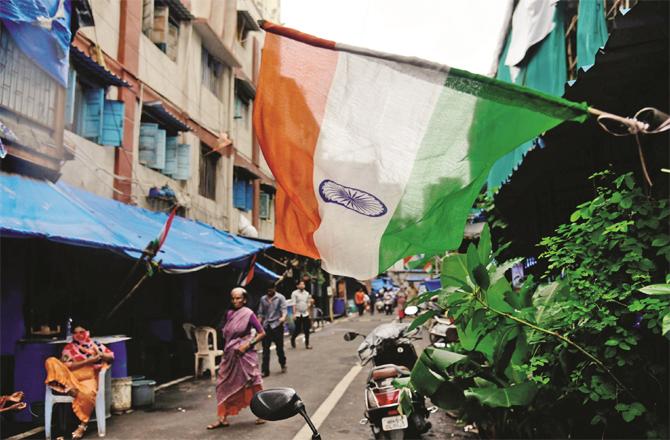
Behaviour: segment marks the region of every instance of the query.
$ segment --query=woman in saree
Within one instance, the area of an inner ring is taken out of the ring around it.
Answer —
[[[100,370],[107,367],[114,359],[114,353],[102,344],[90,338],[90,334],[82,325],[74,326],[73,340],[64,347],[60,360],[54,357],[48,358],[45,362],[47,377],[44,383],[57,392],[67,394],[74,398],[72,404],[73,412],[80,421],[79,427],[71,434],[73,439],[81,439],[86,431],[89,419],[94,409],[98,387],[98,378]]]
[[[254,347],[265,335],[263,328],[252,310],[245,306],[247,299],[247,293],[245,289],[239,287],[232,290],[231,295],[231,301],[233,308],[226,313],[225,322],[222,328],[224,344],[224,352],[217,377],[216,392],[218,422],[208,425],[206,429],[212,429],[229,426],[228,417],[236,415],[244,408],[249,406],[253,395],[262,390],[262,378],[258,362],[258,357]],[[265,422],[260,419],[256,419],[257,425]]]

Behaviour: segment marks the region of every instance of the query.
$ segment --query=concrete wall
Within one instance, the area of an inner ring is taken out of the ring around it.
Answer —
[[[114,193],[113,176],[115,153],[115,148],[99,145],[65,129],[64,136],[64,141],[67,151],[71,153],[74,148],[74,159],[65,162],[61,170],[61,179],[67,183],[87,190],[103,197],[112,198]]]
[[[80,32],[93,41],[98,43],[103,51],[114,59],[118,59],[119,36],[120,12],[120,0],[88,0],[92,9],[96,27],[85,27],[80,29]],[[130,0],[133,1],[142,1],[140,0]]]

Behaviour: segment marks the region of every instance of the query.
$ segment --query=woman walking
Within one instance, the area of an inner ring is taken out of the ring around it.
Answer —
[[[231,291],[231,301],[233,308],[226,313],[225,322],[222,328],[224,344],[224,351],[217,378],[216,390],[218,422],[208,425],[206,429],[212,429],[229,426],[228,417],[236,415],[244,408],[249,406],[253,395],[262,390],[262,378],[258,363],[258,358],[254,345],[265,337],[263,329],[253,311],[245,306],[247,299],[247,291],[239,286]],[[256,424],[264,423],[262,419],[257,419]]]
[[[60,360],[54,357],[48,358],[45,362],[47,377],[44,383],[57,392],[68,394],[73,397],[72,408],[74,413],[81,423],[72,434],[72,439],[81,439],[86,431],[88,422],[95,407],[96,398],[98,387],[98,378],[100,370],[107,367],[114,359],[114,353],[102,344],[90,338],[90,333],[82,325],[74,326],[73,341],[64,347]]]

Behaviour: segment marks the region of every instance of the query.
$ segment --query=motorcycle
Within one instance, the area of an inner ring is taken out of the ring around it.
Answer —
[[[377,327],[367,335],[358,348],[357,352],[363,366],[372,361],[373,366],[369,372],[364,396],[365,406],[365,418],[361,420],[362,424],[369,424],[375,439],[388,439],[399,440],[405,438],[414,438],[428,431],[431,427],[428,417],[437,408],[426,408],[424,397],[416,392],[412,396],[413,411],[409,417],[399,412],[400,391],[392,385],[393,379],[409,377],[411,369],[417,361],[417,355],[411,340],[417,339],[418,329],[406,333],[408,324],[394,323],[386,323]],[[351,341],[362,334],[349,332],[344,335],[344,340]]]
[[[250,404],[250,408],[253,414],[260,419],[272,421],[283,420],[294,416],[299,413],[305,420],[312,432],[312,440],[321,440],[320,434],[308,415],[303,402],[293,388],[275,388],[260,391],[253,396]]]
[[[444,309],[437,304],[437,297],[433,297],[428,303],[428,309],[437,311],[438,313],[434,315],[430,322],[428,329],[429,340],[432,346],[439,348],[445,348],[448,343],[458,342],[459,339],[456,327],[452,318],[447,316]]]

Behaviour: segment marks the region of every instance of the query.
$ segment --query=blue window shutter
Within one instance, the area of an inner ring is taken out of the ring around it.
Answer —
[[[168,136],[166,139],[165,162],[165,166],[163,169],[163,174],[170,176],[177,172],[177,158],[178,142],[176,136]]]
[[[253,189],[253,181],[249,180],[245,182],[246,192],[246,211],[252,211],[253,209],[254,190]]]
[[[241,209],[245,209],[246,207],[245,185],[245,181],[235,178],[233,184],[233,204],[235,208]]]
[[[98,143],[102,135],[102,122],[104,106],[104,89],[99,88],[97,89],[88,89],[83,92],[84,97],[83,104],[84,108],[83,113],[82,129],[79,134],[84,137]]]
[[[158,129],[156,133],[156,137],[154,138],[155,150],[156,153],[154,159],[155,159],[153,163],[148,165],[151,167],[158,170],[162,170],[165,166],[166,139],[166,130]]]
[[[110,146],[120,146],[122,142],[124,123],[124,103],[121,101],[113,101],[105,100],[104,103],[102,136],[100,144]]]
[[[140,127],[139,150],[138,158],[140,163],[149,166],[155,162],[155,157],[156,153],[155,148],[155,142],[154,140],[157,135],[158,128],[158,124],[152,123],[141,123]]]
[[[68,127],[72,126],[74,119],[75,98],[76,84],[76,71],[70,67],[68,74],[68,86],[66,94],[65,111],[65,125]]]
[[[190,169],[190,144],[178,144],[177,149],[177,168],[176,172],[172,176],[173,178],[179,180],[186,180],[191,176]]]

